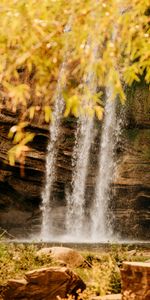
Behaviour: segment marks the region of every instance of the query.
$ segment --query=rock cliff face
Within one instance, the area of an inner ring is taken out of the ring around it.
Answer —
[[[116,156],[117,167],[112,189],[112,200],[110,205],[114,221],[114,230],[124,238],[148,239],[149,235],[150,215],[149,217],[150,194],[150,94],[147,87],[143,84],[135,87],[128,92],[128,98],[126,107],[127,113],[127,121],[125,127],[122,131],[122,137],[121,142],[116,148],[117,153]],[[48,126],[41,124],[41,120],[37,120],[28,128],[38,134],[30,145],[31,149],[27,156],[25,164],[25,176],[21,178],[19,163],[14,167],[10,167],[7,158],[7,152],[12,145],[8,137],[9,128],[17,122],[17,116],[7,111],[2,111],[0,115],[0,227],[15,236],[27,236],[32,232],[36,233],[39,229],[41,220],[40,203],[41,205],[41,193],[44,185],[45,171],[45,161],[47,144],[49,139],[49,133]],[[62,209],[65,205],[64,199],[66,188],[70,188],[72,172],[71,159],[72,151],[75,141],[74,134],[76,127],[76,121],[72,118],[62,121],[60,136],[58,142],[58,153],[56,163],[56,180],[53,187],[53,200],[55,197],[55,208],[59,207],[56,212],[63,217]],[[97,155],[99,147],[99,135],[101,124],[95,123],[95,136],[91,151],[91,156],[89,168],[89,175],[87,179],[87,205],[88,207],[93,195],[95,182],[97,161],[98,159]],[[60,222],[61,228],[61,217]]]
[[[35,120],[27,130],[35,132],[36,135],[30,146],[31,151],[27,154],[24,168],[25,172],[24,178],[20,176],[20,167],[19,163],[12,167],[8,164],[8,151],[12,146],[12,144],[8,137],[8,133],[11,126],[17,123],[17,115],[13,114],[8,111],[2,111],[0,115],[0,225],[1,231],[6,230],[15,237],[25,237],[34,232],[35,234],[39,231],[41,220],[41,213],[40,209],[41,201],[41,194],[44,186],[45,176],[45,161],[47,149],[47,145],[49,140],[49,125],[42,124],[41,120]],[[55,199],[55,206],[57,207],[58,201],[60,208],[62,200],[64,201],[65,186],[71,179],[71,155],[74,142],[74,133],[76,125],[76,121],[74,119],[68,118],[67,123],[65,119],[62,123],[60,135],[58,141],[58,155],[56,165],[56,180],[54,183],[52,194]]]
[[[140,239],[145,240],[150,238],[150,93],[148,89],[144,84],[140,84],[127,91],[127,99],[126,116],[127,118],[125,128],[122,133],[122,149],[118,156],[116,174],[113,189],[113,197],[112,208],[114,215],[114,220],[115,232],[118,232],[122,237],[130,239]]]
[[[36,225],[39,221],[39,207],[41,200],[40,193],[41,195],[41,188],[43,183],[45,167],[45,152],[47,141],[48,132],[48,128],[43,128],[37,125],[29,129],[36,131],[37,135],[33,141],[31,145],[31,150],[26,159],[25,168],[25,176],[23,177],[20,176],[20,168],[19,164],[16,164],[15,167],[11,167],[8,162],[8,150],[12,147],[12,143],[8,138],[8,133],[11,126],[17,122],[17,116],[7,111],[2,111],[0,115],[0,226],[2,230],[5,229],[10,233],[15,235],[26,231],[30,231],[32,224]]]

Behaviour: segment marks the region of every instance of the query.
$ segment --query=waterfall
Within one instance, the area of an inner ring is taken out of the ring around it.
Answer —
[[[53,122],[51,122],[49,130],[50,132],[50,141],[47,148],[46,167],[45,185],[42,194],[42,203],[41,207],[42,215],[42,220],[40,236],[41,240],[49,240],[53,235],[53,221],[54,217],[51,211],[52,209],[51,196],[53,184],[55,177],[55,166],[57,155],[58,150],[57,143],[60,131],[60,127],[61,119],[63,114],[64,106],[64,100],[62,94],[63,89],[65,84],[64,81],[64,77],[66,69],[66,64],[69,53],[68,44],[68,35],[71,30],[71,26],[73,19],[73,11],[69,19],[69,20],[64,29],[64,34],[67,34],[66,38],[65,53],[64,61],[62,64],[59,75],[56,90],[54,96],[54,103]]]
[[[111,225],[109,219],[109,214],[108,209],[110,198],[110,185],[112,181],[114,169],[114,149],[115,143],[114,138],[115,140],[116,120],[116,101],[109,100],[112,93],[111,89],[107,89],[106,94],[105,115],[102,129],[101,144],[99,156],[99,168],[96,182],[95,197],[94,202],[92,206],[91,213],[91,218],[92,222],[91,227],[92,241],[106,241],[110,239],[112,234],[111,229]]]
[[[51,199],[52,185],[53,184],[55,177],[55,165],[57,154],[57,150],[56,143],[58,138],[60,127],[60,122],[64,106],[64,101],[62,97],[62,88],[61,79],[64,73],[64,69],[65,67],[63,63],[60,73],[57,87],[55,97],[54,96],[55,102],[54,112],[53,116],[54,120],[50,125],[50,141],[48,145],[47,151],[46,164],[46,172],[45,185],[44,190],[42,194],[42,208],[41,206],[42,214],[41,236],[42,239],[47,240],[52,232],[52,223],[51,206],[50,197]]]
[[[91,117],[84,117],[79,124],[80,128],[80,137],[78,142],[74,150],[74,152],[76,155],[77,162],[75,168],[73,175],[73,190],[72,194],[67,195],[67,214],[66,219],[67,235],[72,236],[79,241],[83,239],[83,233],[85,236],[84,225],[84,217],[85,191],[86,181],[88,166],[89,155],[92,138],[93,118]]]
[[[85,227],[84,221],[85,213],[85,198],[86,180],[88,172],[88,166],[90,150],[93,139],[93,131],[94,117],[87,114],[86,116],[81,116],[78,121],[77,128],[76,141],[73,153],[73,163],[74,169],[72,183],[73,189],[71,194],[67,194],[67,207],[66,222],[67,236],[72,237],[77,240],[81,240],[85,237],[87,233]],[[93,65],[97,58],[98,47],[94,42],[93,48],[91,62],[89,66],[89,69],[86,80],[85,85],[90,92],[91,96],[96,93],[97,83],[96,77],[93,71]],[[86,106],[87,99],[85,99],[85,104]],[[76,164],[74,163],[76,160]]]
[[[94,116],[85,115],[81,115],[77,123],[76,141],[74,146],[72,162],[73,167],[72,184],[72,190],[70,194],[67,190],[66,197],[67,206],[66,209],[66,235],[62,237],[64,242],[64,237],[70,240],[79,241],[87,240],[90,241],[106,241],[111,238],[111,225],[108,219],[109,215],[108,212],[110,197],[110,187],[113,176],[114,168],[114,150],[115,140],[116,112],[115,101],[111,101],[112,91],[110,87],[106,91],[105,115],[102,128],[101,143],[99,157],[99,165],[98,174],[96,180],[95,194],[91,208],[89,223],[91,227],[91,237],[89,240],[89,233],[85,223],[85,199],[86,181],[88,173],[88,168],[91,145],[94,136],[93,132],[94,120]],[[42,216],[41,239],[47,240],[58,239],[54,236],[53,225],[54,217],[52,211],[52,206],[51,197],[52,187],[55,177],[55,167],[58,149],[57,145],[60,129],[60,122],[64,106],[64,102],[62,96],[62,89],[63,87],[62,80],[66,66],[65,62],[62,66],[55,95],[54,120],[50,127],[50,142],[48,145],[46,163],[46,181],[44,190],[42,194]],[[94,40],[86,45],[91,48],[91,52],[92,54],[87,73],[85,76],[84,88],[91,93],[89,99],[83,99],[83,107],[86,108],[86,106],[92,109],[91,98],[96,93],[97,85],[97,79],[93,67],[96,61],[98,53],[98,44]],[[65,32],[69,32],[70,26],[65,29]]]

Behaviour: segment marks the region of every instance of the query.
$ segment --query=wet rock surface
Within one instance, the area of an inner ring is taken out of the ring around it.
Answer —
[[[40,208],[42,191],[44,187],[45,175],[45,161],[47,149],[47,145],[49,140],[49,126],[42,123],[40,120],[30,125],[30,127],[26,130],[37,133],[30,145],[30,150],[26,157],[24,168],[24,176],[22,177],[20,173],[20,166],[18,162],[14,167],[10,167],[8,160],[8,151],[13,145],[8,136],[9,129],[15,124],[17,123],[17,116],[9,111],[5,111],[0,114],[0,231],[6,230],[16,238],[20,237],[23,238],[38,234],[41,222],[41,212]],[[71,173],[72,169],[71,164],[71,157],[74,140],[73,133],[75,129],[76,123],[74,119],[68,118],[68,121],[63,120],[59,140],[56,171],[56,180],[54,184],[52,193],[55,200],[55,207],[60,206],[62,201],[64,206],[65,189],[65,183],[71,181]]]

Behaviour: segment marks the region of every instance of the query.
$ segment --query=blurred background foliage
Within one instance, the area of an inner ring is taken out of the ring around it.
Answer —
[[[14,138],[13,154],[17,146],[21,147],[18,151],[17,160],[21,156],[22,151],[27,152],[26,143],[32,139],[34,135],[27,137],[27,132],[24,130],[28,122],[32,122],[36,115],[42,114],[44,122],[48,123],[53,120],[53,112],[58,84],[62,87],[62,93],[64,100],[64,116],[71,114],[77,117],[83,112],[92,116],[96,114],[100,120],[103,115],[102,93],[93,93],[87,82],[88,75],[92,74],[99,89],[112,87],[111,100],[119,97],[123,104],[126,98],[123,87],[124,83],[131,86],[133,82],[138,81],[143,78],[148,85],[150,81],[150,0],[105,0],[101,1],[85,0],[68,1],[62,0],[44,0],[40,1],[32,0],[1,0],[0,9],[0,110],[7,109],[15,113],[19,110],[19,121],[22,125],[18,125],[9,135]],[[10,151],[10,162],[13,166],[15,159]]]

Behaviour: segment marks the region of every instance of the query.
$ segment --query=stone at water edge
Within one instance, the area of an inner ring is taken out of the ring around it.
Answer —
[[[69,267],[73,268],[75,267],[86,266],[90,267],[90,264],[86,261],[85,260],[81,254],[77,251],[73,249],[66,247],[50,247],[48,248],[44,248],[40,249],[37,253],[38,258],[39,257],[43,255],[49,256],[49,257],[54,259],[60,262],[66,263],[65,264]]]
[[[3,300],[14,300],[18,299],[31,300],[42,300],[40,299],[49,300],[58,300],[57,295],[64,299],[68,294],[72,295],[76,295],[79,290],[83,291],[86,287],[85,283],[82,280],[79,276],[64,266],[63,268],[57,267],[51,267],[49,268],[44,268],[31,271],[25,274],[25,279],[17,280],[9,280],[3,291],[1,296]]]

